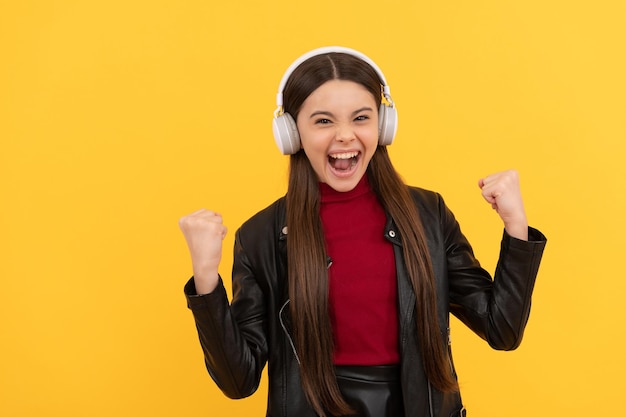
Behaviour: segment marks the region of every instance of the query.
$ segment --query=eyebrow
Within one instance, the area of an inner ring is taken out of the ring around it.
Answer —
[[[322,115],[327,116],[334,117],[333,113],[326,111],[320,110],[312,113],[309,117],[310,118],[314,118],[314,117]],[[372,111],[374,110],[370,107],[366,106],[358,109],[352,112],[352,116],[356,116],[355,115],[364,111]]]

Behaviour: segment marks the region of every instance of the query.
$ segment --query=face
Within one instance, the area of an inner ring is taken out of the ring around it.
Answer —
[[[324,182],[337,191],[344,192],[352,190],[358,183],[365,173],[378,144],[378,107],[372,94],[362,85],[351,81],[339,80],[332,80],[323,84],[311,93],[303,103],[296,121],[301,140],[301,144],[320,182]]]

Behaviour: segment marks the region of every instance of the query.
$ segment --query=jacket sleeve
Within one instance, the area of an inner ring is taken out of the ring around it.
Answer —
[[[500,350],[512,350],[518,347],[521,342],[524,330],[530,314],[531,298],[536,278],[546,241],[545,235],[533,228],[529,228],[529,241],[524,241],[511,237],[505,231],[502,239],[499,259],[493,279],[489,273],[483,269],[475,258],[471,246],[461,231],[457,221],[444,203],[440,200],[440,208],[447,261],[450,302],[450,311],[477,334],[488,342],[492,348]]]
[[[193,314],[200,342],[209,374],[227,397],[234,398],[241,398],[251,395],[257,390],[268,352],[266,334],[266,316],[263,294],[240,242],[239,230],[236,235],[233,271],[233,301],[230,305],[221,278],[218,286],[212,293],[205,295],[196,295],[193,278],[184,286],[188,305]]]

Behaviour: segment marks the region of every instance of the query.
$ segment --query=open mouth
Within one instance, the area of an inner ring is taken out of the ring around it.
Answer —
[[[354,151],[353,152],[349,152],[333,154],[328,156],[329,163],[333,170],[342,173],[342,172],[346,173],[350,171],[357,163],[360,156],[360,152]]]

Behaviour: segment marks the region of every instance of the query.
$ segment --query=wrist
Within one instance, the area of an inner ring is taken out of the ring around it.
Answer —
[[[219,275],[216,271],[214,274],[210,274],[206,275],[202,274],[198,275],[194,273],[194,282],[197,295],[204,295],[213,292],[218,285],[219,281]]]
[[[521,222],[505,223],[505,229],[507,233],[510,236],[520,240],[528,241],[528,223],[525,221]]]

